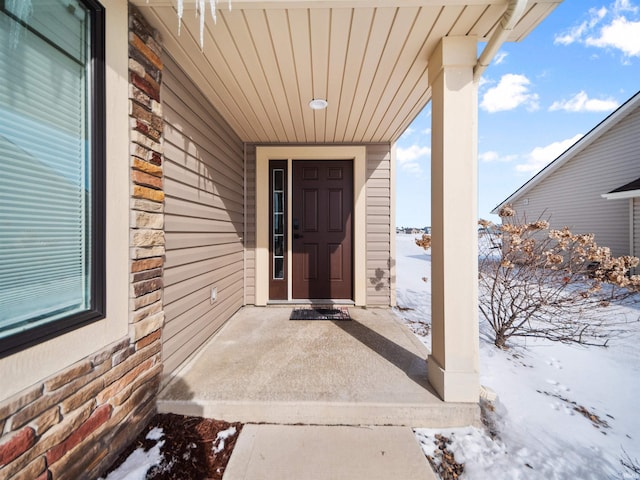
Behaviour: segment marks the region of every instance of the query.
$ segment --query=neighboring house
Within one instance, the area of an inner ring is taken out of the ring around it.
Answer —
[[[512,204],[518,216],[526,216],[527,220],[548,219],[552,228],[567,226],[575,233],[594,233],[596,242],[611,249],[613,255],[640,255],[640,204],[638,180],[628,183],[633,179],[640,177],[640,92],[638,92],[577,142],[496,207],[491,213],[497,213],[505,204]]]
[[[357,0],[233,0],[233,10],[219,9],[215,26],[208,12],[203,30],[193,2],[185,1],[182,22],[178,22],[176,0],[78,0],[25,2],[0,0],[0,178],[7,179],[0,196],[0,291],[21,293],[20,312],[0,307],[0,478],[91,478],[102,472],[154,412],[158,390],[240,307],[306,300],[325,300],[372,307],[394,306],[395,142],[428,101],[432,101],[433,342],[427,369],[432,386],[446,402],[477,402],[479,393],[477,304],[477,87],[481,74],[503,42],[522,40],[561,0],[392,0],[370,3]],[[51,284],[68,281],[64,302]],[[22,272],[29,272],[31,283],[15,289]],[[313,99],[328,101],[327,109],[309,108]],[[63,182],[43,173],[53,167]],[[478,42],[487,42],[479,59]]]
[[[607,193],[602,195],[604,199],[620,201],[622,203],[628,203],[629,213],[629,238],[630,250],[629,254],[633,256],[640,257],[640,177],[633,181],[619,187]],[[640,265],[632,271],[636,274],[640,274]],[[638,160],[640,162],[640,155]]]

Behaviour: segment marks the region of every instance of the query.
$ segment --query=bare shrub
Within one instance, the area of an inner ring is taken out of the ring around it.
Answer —
[[[420,246],[421,247],[426,251],[427,250],[431,247],[431,235],[429,234],[423,234],[421,238],[415,240],[416,245]]]
[[[638,265],[638,257],[612,257],[609,248],[596,245],[594,234],[573,234],[567,227],[557,230],[549,229],[549,223],[541,218],[533,222],[520,221],[511,206],[502,208],[503,225],[497,227],[484,220],[479,221],[483,234],[480,239],[479,274],[480,297],[479,302],[480,311],[492,329],[496,347],[505,347],[509,337],[535,337],[564,342],[604,346],[611,332],[603,316],[596,313],[613,302],[640,290],[640,275],[629,276],[629,269]]]
[[[425,251],[431,248],[431,235],[429,234],[423,234],[421,238],[416,238],[415,241],[416,245],[423,248]],[[429,278],[425,277],[422,277],[422,281],[427,282]]]
[[[623,454],[620,460],[621,463],[627,472],[631,477],[635,479],[640,480],[640,463],[636,458],[631,458],[627,452],[623,448]]]

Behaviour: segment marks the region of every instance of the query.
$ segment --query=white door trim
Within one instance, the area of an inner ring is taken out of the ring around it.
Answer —
[[[256,228],[255,301],[256,305],[266,305],[269,300],[269,198],[269,160],[288,160],[288,231],[291,231],[292,160],[353,160],[354,183],[353,256],[354,301],[356,305],[362,306],[366,305],[366,237],[366,146],[257,146],[256,151]],[[291,273],[292,263],[288,261],[288,295],[291,300]],[[290,235],[287,243],[288,258],[292,258],[292,245]]]

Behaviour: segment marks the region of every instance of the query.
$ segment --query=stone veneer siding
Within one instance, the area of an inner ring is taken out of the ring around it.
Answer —
[[[163,125],[159,93],[162,73],[161,50],[159,39],[135,8],[130,6],[129,24],[130,126],[131,203],[130,222],[130,312],[128,336],[32,386],[0,404],[0,479],[91,479],[100,476],[123,449],[141,430],[156,411],[156,399],[162,370],[161,353],[161,330],[164,319],[162,298],[164,250],[164,203],[161,140]]]

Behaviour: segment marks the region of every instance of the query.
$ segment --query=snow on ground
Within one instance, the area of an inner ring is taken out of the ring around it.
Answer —
[[[635,304],[612,307],[607,313],[630,321],[626,336],[612,339],[608,348],[588,347],[561,344],[543,340],[512,340],[513,347],[506,351],[495,348],[487,334],[480,335],[480,383],[496,392],[495,412],[490,413],[498,435],[493,440],[484,429],[470,428],[443,430],[416,429],[416,435],[426,454],[432,454],[434,434],[439,433],[454,439],[449,448],[465,466],[464,479],[588,479],[639,478],[623,468],[619,460],[626,454],[632,459],[640,459],[640,347],[640,297]],[[430,274],[431,256],[414,243],[415,236],[399,234],[397,238],[397,300],[400,316],[410,322],[430,323]],[[418,336],[429,347],[430,337]],[[480,318],[480,331],[487,331]]]
[[[229,438],[235,435],[237,432],[236,428],[232,426],[225,430],[217,433],[216,439],[212,447],[215,454],[219,453],[223,451],[225,446],[225,441]]]
[[[486,430],[472,427],[442,430],[416,429],[416,436],[426,454],[433,455],[435,435],[439,433],[453,439],[448,449],[454,453],[457,461],[466,465],[462,480],[507,479],[511,480],[524,479],[639,479],[621,466],[620,459],[626,454],[632,459],[640,460],[640,331],[640,297],[636,304],[609,310],[609,314],[624,317],[629,321],[629,333],[624,337],[612,339],[608,348],[586,347],[560,344],[542,340],[512,341],[515,345],[507,351],[496,349],[486,332],[480,338],[480,382],[498,394],[494,411],[488,414],[497,437],[493,438]],[[427,347],[432,343],[428,329],[431,313],[430,254],[414,244],[415,236],[399,234],[397,238],[397,292],[398,314],[410,324]],[[107,480],[124,479],[130,480],[143,479],[148,468],[161,462],[162,432],[152,430],[147,437],[159,442],[148,452],[139,449],[116,471]],[[225,431],[215,440],[219,449],[229,432]],[[487,332],[480,319],[480,330]]]
[[[164,435],[162,429],[154,428],[147,434],[146,438],[157,442],[153,447],[146,451],[142,448],[138,448],[128,457],[122,465],[108,475],[105,480],[144,480],[148,470],[152,467],[160,464],[162,460],[162,456],[161,449],[164,443],[163,439]]]

